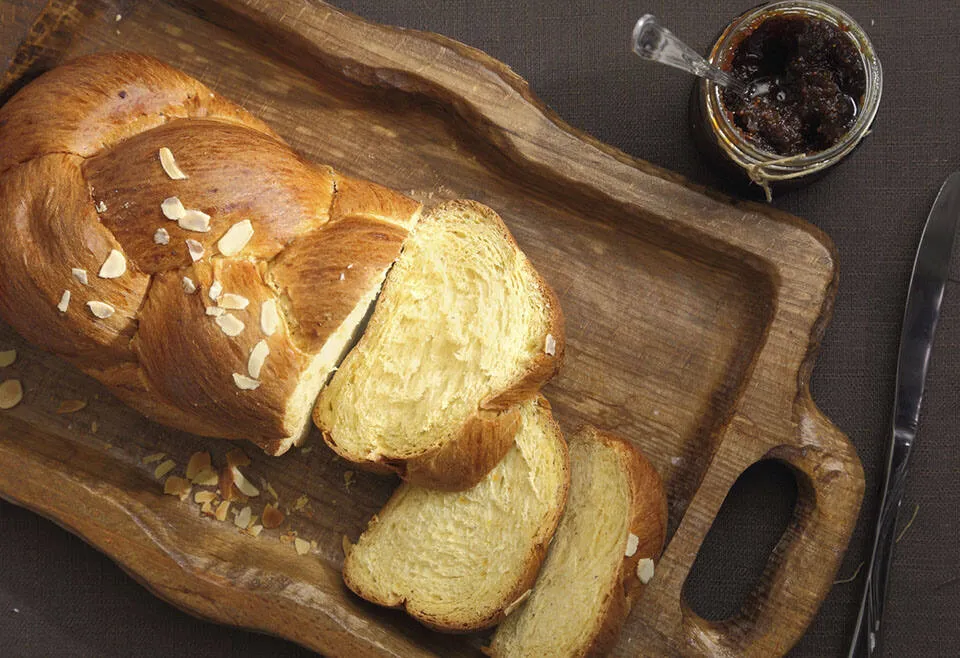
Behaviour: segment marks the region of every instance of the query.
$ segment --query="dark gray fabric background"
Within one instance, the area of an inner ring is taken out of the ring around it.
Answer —
[[[817,404],[855,441],[867,473],[867,499],[840,577],[852,574],[864,556],[876,500],[879,466],[888,436],[899,327],[911,265],[923,222],[940,182],[960,164],[960,1],[836,0],[871,34],[885,68],[884,95],[872,136],[849,161],[813,187],[777,196],[775,204],[820,226],[836,241],[841,257],[841,283],[834,319],[827,333],[812,383]],[[686,126],[686,103],[691,81],[678,72],[642,63],[628,52],[628,37],[635,18],[649,10],[703,52],[730,17],[754,4],[752,0],[670,2],[453,0],[341,0],[335,4],[373,20],[443,33],[479,48],[511,65],[562,118],[631,154],[721,189],[725,187],[694,151]],[[106,558],[62,530],[24,510],[0,502],[0,656],[295,656],[309,653],[286,642],[200,622],[153,598]],[[956,444],[960,427],[960,287],[949,284],[903,516],[920,506],[915,521],[898,546],[888,612],[887,656],[960,656],[960,589],[958,557],[960,466]],[[791,478],[783,469],[763,468],[748,472],[731,496],[737,504],[723,512],[689,584],[689,598],[696,611],[717,617],[734,610],[789,515]],[[863,578],[836,586],[792,657],[840,656],[853,622]],[[18,21],[19,2],[0,4],[0,19]],[[13,49],[7,43],[0,51],[5,58]]]

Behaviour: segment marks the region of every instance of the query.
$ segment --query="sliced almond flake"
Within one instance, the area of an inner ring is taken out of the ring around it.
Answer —
[[[204,469],[201,469],[192,479],[193,483],[199,486],[214,486],[218,484],[219,480],[218,474],[211,468]]]
[[[87,401],[80,399],[63,400],[56,411],[57,414],[62,415],[74,413],[83,409],[87,406]]]
[[[126,259],[122,253],[116,249],[112,249],[102,265],[97,276],[107,279],[113,279],[118,278],[124,274],[127,270],[127,264]]]
[[[182,279],[182,285],[183,289],[186,294],[192,294],[196,292],[197,288],[196,284],[190,277],[184,276]]]
[[[294,540],[294,544],[297,554],[302,556],[307,554],[310,550],[310,543],[302,538],[296,537]]]
[[[186,239],[186,243],[190,257],[195,262],[200,260],[204,255],[205,251],[203,245],[198,241],[191,239]]]
[[[195,209],[185,210],[185,212],[182,217],[178,219],[178,226],[183,229],[195,232],[205,233],[210,231],[210,215]]]
[[[85,269],[79,268],[71,268],[72,275],[78,282],[84,285],[88,285],[89,282],[87,272]]]
[[[248,361],[248,372],[251,378],[256,379],[260,378],[261,371],[265,361],[270,352],[269,347],[265,340],[260,340],[251,351]]]
[[[277,309],[276,301],[272,299],[268,299],[262,303],[260,317],[260,326],[262,333],[269,337],[275,333],[279,326],[280,319]]]
[[[173,460],[168,459],[157,466],[154,472],[154,477],[158,479],[162,478],[175,468],[176,464]]]
[[[166,147],[162,147],[159,151],[159,156],[162,167],[167,176],[174,180],[183,180],[188,178],[186,174],[180,169],[176,162],[172,151]]]
[[[260,492],[236,467],[233,467],[234,475],[234,481],[235,485],[240,492],[246,496],[251,497],[255,497],[259,496]]]
[[[275,504],[269,504],[265,506],[262,517],[263,526],[269,529],[273,529],[279,527],[284,521],[285,517]]]
[[[636,552],[638,548],[639,544],[639,537],[633,533],[629,533],[625,551],[625,557],[632,557]]]
[[[268,482],[264,482],[264,488],[277,503],[279,502],[279,497],[277,493],[272,484]]]
[[[346,280],[345,279],[345,273],[341,272],[339,276],[339,280],[342,281]]]
[[[354,264],[352,263],[350,264],[348,264],[347,267],[348,270],[352,269],[354,266]]]
[[[217,300],[220,307],[225,309],[238,310],[245,310],[249,304],[249,300],[241,295],[230,293],[225,293]]]
[[[6,410],[14,407],[22,401],[23,395],[22,383],[16,379],[11,379],[0,383],[0,410]]]
[[[504,610],[504,616],[509,616],[518,608],[530,597],[532,593],[532,589],[528,589],[519,597]]]
[[[222,294],[223,288],[222,284],[218,280],[214,280],[211,284],[208,293],[209,298],[214,301],[217,301]]]
[[[246,506],[238,513],[234,520],[234,524],[241,529],[245,529],[251,520],[252,514],[252,510],[250,506]]]
[[[181,501],[186,500],[190,493],[192,486],[188,480],[178,476],[171,476],[164,482],[164,494],[178,496]]]
[[[186,470],[186,478],[193,480],[202,470],[211,470],[211,460],[210,453],[205,451],[195,452],[190,458]]]
[[[225,310],[221,308],[212,306],[207,306],[205,309],[205,313],[209,316],[218,317],[224,314]]]
[[[92,421],[90,430],[92,434],[97,434],[99,426],[97,421]]]
[[[297,535],[296,531],[290,531],[278,537],[281,543],[289,543],[293,542]]]
[[[71,298],[71,290],[64,290],[62,294],[61,298],[56,308],[62,313],[66,313],[68,309]]]
[[[198,504],[210,503],[216,499],[216,494],[211,491],[201,490],[196,493],[194,497],[194,501]]]
[[[220,239],[217,244],[219,251],[226,256],[234,256],[245,248],[254,234],[254,229],[250,220],[243,220],[232,225]]]
[[[304,493],[296,500],[293,507],[294,511],[300,511],[309,505],[309,499]]]
[[[210,500],[201,504],[201,514],[208,516],[214,516],[214,511],[213,504]]]
[[[226,336],[235,337],[242,333],[245,327],[244,323],[241,320],[229,313],[225,313],[216,317],[215,321]]]
[[[249,466],[252,462],[249,456],[240,448],[234,448],[226,454],[225,459],[228,467],[242,467]]]
[[[655,574],[655,564],[653,560],[649,558],[643,558],[638,561],[636,569],[636,573],[642,584],[648,584]]]
[[[186,214],[186,209],[178,197],[174,196],[165,199],[161,204],[161,209],[163,214],[167,219],[175,221],[181,219]]]
[[[96,301],[91,301],[86,303],[87,305],[93,315],[100,319],[104,319],[108,318],[114,314],[115,308],[111,305],[104,302]]]
[[[161,452],[159,453],[154,453],[145,457],[141,460],[143,464],[149,464],[163,460],[166,456],[166,453]]]
[[[215,513],[215,518],[219,521],[225,521],[231,504],[230,501],[224,500],[217,507]]]
[[[170,236],[167,230],[161,227],[156,230],[153,237],[154,242],[159,245],[168,245],[170,240]]]
[[[547,334],[545,340],[544,352],[549,355],[554,356],[556,353],[556,341],[555,337],[551,334]]]
[[[347,470],[343,474],[343,476],[345,487],[348,491],[353,483],[355,476],[355,472]]]
[[[255,538],[259,537],[263,530],[265,526],[257,524],[253,524],[246,530],[246,534],[247,534]]]
[[[96,211],[101,214],[107,212],[107,206],[105,202],[101,200],[96,205]]]

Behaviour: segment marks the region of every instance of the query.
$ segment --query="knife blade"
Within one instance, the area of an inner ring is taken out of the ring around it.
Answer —
[[[892,436],[886,463],[884,486],[862,601],[848,656],[854,658],[879,656],[881,651],[882,617],[894,544],[897,517],[904,492],[909,456],[917,434],[922,397],[937,324],[960,219],[960,170],[950,175],[942,185],[928,217],[916,255],[907,298],[900,341],[894,405]]]

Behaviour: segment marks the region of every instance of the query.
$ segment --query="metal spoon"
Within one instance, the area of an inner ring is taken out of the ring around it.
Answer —
[[[632,39],[634,52],[644,59],[672,66],[743,94],[749,93],[749,86],[706,60],[694,50],[657,22],[656,18],[650,14],[646,14],[638,20],[633,31]]]

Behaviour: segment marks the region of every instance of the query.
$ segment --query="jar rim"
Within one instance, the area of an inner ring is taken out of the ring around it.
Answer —
[[[752,143],[733,122],[721,99],[721,87],[704,79],[707,118],[721,146],[735,163],[748,170],[762,169],[762,178],[768,181],[784,180],[811,174],[833,165],[853,150],[868,133],[877,112],[882,91],[882,68],[871,41],[862,27],[844,11],[830,4],[816,0],[780,0],[751,9],[731,21],[715,43],[708,58],[710,62],[719,65],[735,43],[734,39],[746,29],[752,29],[770,14],[781,15],[802,15],[821,19],[843,28],[845,33],[854,41],[864,67],[866,86],[860,112],[855,122],[839,141],[827,149],[797,156],[786,156],[761,149]]]

